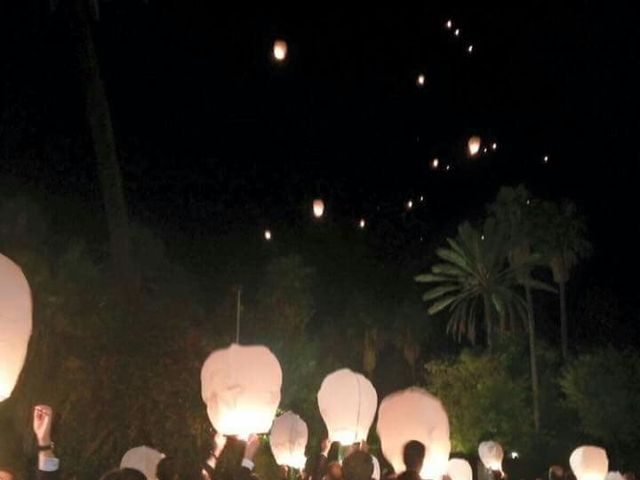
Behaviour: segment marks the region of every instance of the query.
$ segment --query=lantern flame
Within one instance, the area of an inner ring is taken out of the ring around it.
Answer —
[[[482,142],[481,138],[478,136],[473,136],[469,138],[467,146],[468,146],[468,151],[470,156],[474,156],[477,155],[480,150]]]

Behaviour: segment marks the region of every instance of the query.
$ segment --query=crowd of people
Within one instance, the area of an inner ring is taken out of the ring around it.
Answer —
[[[404,446],[403,457],[405,472],[382,471],[378,459],[369,453],[366,443],[357,444],[344,449],[342,462],[331,458],[332,444],[326,439],[321,442],[319,453],[308,461],[306,467],[296,476],[298,480],[421,480],[420,473],[423,467],[427,451],[425,445],[415,440],[410,441]],[[230,464],[220,468],[219,463],[229,443],[224,435],[213,433],[210,455],[200,466],[171,455],[162,458],[157,467],[157,479],[149,479],[140,471],[133,468],[116,468],[103,474],[99,480],[259,480],[254,471],[255,465],[254,460],[260,448],[261,442],[258,436],[252,435],[244,442],[242,456]],[[33,427],[38,455],[35,476],[36,480],[59,480],[61,464],[55,453],[55,445],[52,440],[51,434],[53,415],[51,407],[44,405],[37,405],[33,411]],[[19,475],[21,468],[17,456],[0,451],[0,480],[22,480]],[[573,474],[559,466],[553,466],[549,469],[548,480],[576,480]],[[487,471],[487,480],[506,480],[506,474],[501,471]],[[625,472],[623,480],[636,480],[635,474]],[[293,478],[284,467],[281,471],[282,479]],[[452,480],[445,475],[442,480]]]

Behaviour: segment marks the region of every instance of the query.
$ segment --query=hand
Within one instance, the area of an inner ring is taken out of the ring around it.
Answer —
[[[212,452],[215,457],[219,457],[223,450],[225,446],[227,441],[227,437],[222,434],[218,432],[219,433],[216,433],[213,439],[213,447]]]
[[[46,446],[51,444],[51,429],[53,417],[53,412],[51,407],[44,405],[39,405],[34,407],[33,422],[33,429],[37,439],[38,446]]]
[[[260,446],[260,440],[258,436],[254,434],[251,434],[248,439],[245,446],[244,457],[246,459],[253,461],[254,458]]]
[[[331,447],[331,443],[328,438],[326,438],[321,441],[320,449],[320,453],[326,457],[327,457]]]

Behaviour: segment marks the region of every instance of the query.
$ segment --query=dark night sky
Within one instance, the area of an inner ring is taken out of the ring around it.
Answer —
[[[455,2],[422,2],[416,7],[311,4],[219,7],[216,2],[104,1],[96,33],[102,69],[111,103],[129,200],[134,215],[186,233],[216,232],[220,225],[256,223],[257,232],[266,222],[291,221],[308,214],[308,201],[318,194],[324,197],[334,218],[349,222],[381,205],[400,215],[404,200],[424,193],[427,205],[414,215],[431,216],[443,224],[481,211],[502,183],[525,182],[535,194],[554,198],[573,197],[589,218],[601,274],[612,275],[630,268],[628,254],[636,245],[638,215],[634,211],[638,181],[638,103],[640,33],[630,11],[616,10],[607,2],[523,2],[507,7],[479,1],[471,7]],[[46,137],[63,152],[55,158],[3,158],[2,171],[59,193],[70,193],[100,205],[93,164],[84,151],[82,102],[72,49],[62,14],[48,14],[45,2],[22,2],[19,12],[2,12],[3,105],[17,105],[3,119],[4,138],[9,127],[21,132],[19,144]],[[471,132],[499,142],[496,155],[472,162],[464,157],[464,143]],[[290,55],[287,65],[275,65],[269,58],[271,43],[278,36],[289,41]],[[450,173],[429,171],[428,163],[435,155],[454,167]],[[451,17],[462,30],[462,40],[455,40],[443,25]],[[415,78],[421,70],[428,77],[425,89],[416,89]],[[467,55],[466,44],[474,43],[474,55]],[[549,166],[541,163],[545,153],[552,157]]]

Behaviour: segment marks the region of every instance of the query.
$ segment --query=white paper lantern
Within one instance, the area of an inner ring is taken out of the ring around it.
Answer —
[[[393,393],[384,398],[379,408],[377,428],[383,454],[397,473],[404,471],[403,454],[404,446],[411,440],[419,441],[425,445],[427,452],[423,469],[424,474],[431,476],[426,478],[433,478],[437,475],[442,475],[446,470],[450,447],[449,438],[449,423],[447,414],[440,400],[423,389],[414,387],[405,390]],[[430,460],[436,462],[432,467],[428,465]]]
[[[280,365],[276,357],[266,346],[244,346],[233,344],[227,348],[213,351],[204,363],[201,374],[202,397],[207,407],[207,413],[212,424],[218,432],[227,435],[236,435],[246,438],[251,434],[267,432],[270,428],[281,398],[282,373]]]
[[[451,444],[449,440],[432,440],[430,444],[428,444],[423,467],[420,473],[421,478],[427,480],[439,480],[447,472],[449,457],[451,449]]]
[[[581,446],[573,451],[570,457],[570,466],[578,480],[604,480],[608,471],[608,459],[606,451],[600,447],[592,446]]]
[[[32,303],[29,285],[21,269],[13,262],[0,253],[0,401],[4,400],[10,396],[14,388],[23,366],[32,329]]]
[[[482,462],[485,466],[488,469],[496,471],[502,471],[502,463],[504,455],[503,448],[499,443],[492,441],[484,441],[479,444],[478,450],[478,454]]]
[[[140,446],[131,449],[125,453],[121,461],[120,467],[134,469],[144,474],[148,480],[157,480],[157,467],[159,463],[165,456],[164,454],[152,448],[145,446]]]
[[[377,393],[370,381],[361,374],[352,371],[348,369],[340,369],[328,375],[323,381],[317,396],[320,413],[327,427],[329,440],[339,442],[344,445],[349,445],[366,439],[375,415],[377,406]]]
[[[284,465],[298,469],[302,469],[306,464],[305,450],[308,439],[308,429],[306,423],[297,415],[292,412],[288,411],[274,420],[269,439],[272,452],[276,461],[280,465]]]
[[[322,199],[315,199],[313,202],[313,213],[316,218],[321,218],[323,215],[325,207],[324,202]]]
[[[287,42],[281,39],[277,39],[279,40],[274,41],[272,54],[276,61],[281,62],[285,60],[287,56],[288,52],[288,47]]]
[[[472,468],[467,460],[456,458],[454,458],[449,460],[447,467],[446,473],[450,478],[452,480],[473,480],[473,473]]]
[[[624,480],[624,477],[621,472],[617,471],[611,471],[606,475],[605,480]]]
[[[482,142],[480,137],[478,136],[473,136],[469,138],[468,143],[468,149],[470,156],[475,156],[480,150]]]

